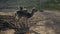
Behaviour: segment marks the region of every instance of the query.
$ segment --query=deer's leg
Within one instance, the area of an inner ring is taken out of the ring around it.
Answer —
[[[21,17],[18,17],[17,21],[16,22],[17,28],[21,28],[21,25],[19,21]]]
[[[17,21],[18,23],[21,17],[18,17]]]

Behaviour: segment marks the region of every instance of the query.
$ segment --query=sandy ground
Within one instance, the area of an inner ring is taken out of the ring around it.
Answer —
[[[58,11],[52,11],[46,10],[43,12],[37,12],[29,19],[29,23],[34,23],[30,25],[32,25],[32,27],[30,27],[30,31],[31,30],[35,31],[35,33],[44,34],[60,34],[60,12]],[[10,30],[2,31],[0,34],[2,34],[3,31],[3,34],[9,34],[7,33],[14,34],[15,30],[13,29],[8,29]],[[0,12],[0,14],[1,14],[1,13]],[[35,23],[37,24],[34,24]],[[11,31],[12,31],[12,32],[11,33]]]

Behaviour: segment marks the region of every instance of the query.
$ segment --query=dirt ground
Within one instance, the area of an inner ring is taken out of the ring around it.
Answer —
[[[31,18],[29,18],[28,22],[32,24],[29,24],[33,26],[30,27],[30,30],[32,30],[36,32],[36,33],[43,34],[60,34],[60,12],[58,11],[56,11],[44,10],[44,12],[39,12],[39,11],[34,14]],[[4,31],[0,31],[0,34],[14,34],[15,32],[15,30],[13,29],[8,29]],[[12,14],[11,15],[13,14],[13,16],[15,12],[10,13],[10,11],[8,15]],[[4,14],[4,15],[8,13],[1,13],[0,11],[0,14]],[[34,24],[35,23],[37,24]],[[32,33],[31,32],[31,34],[32,34]]]

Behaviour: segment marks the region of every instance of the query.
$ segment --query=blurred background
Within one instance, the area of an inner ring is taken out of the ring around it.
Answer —
[[[42,11],[38,11],[29,19],[29,23],[33,23],[32,25],[34,25],[33,27],[30,28],[31,30],[36,31],[37,33],[40,33],[40,34],[60,34],[60,0],[0,0],[0,20],[1,18],[6,17],[7,18],[7,17],[10,17],[12,15],[12,17],[16,17],[14,16],[15,15],[15,12],[14,11],[18,10],[20,6],[27,8],[28,9],[31,11],[33,7],[36,7],[36,9],[40,10],[40,9],[43,9],[43,12]],[[9,34],[10,33],[10,34],[14,34],[15,31],[14,29],[5,29],[6,30],[0,31],[0,34],[4,33],[3,34]],[[12,18],[8,19],[6,21],[10,21]],[[15,24],[15,20],[13,21],[13,24]],[[34,23],[37,23],[38,26],[36,26],[36,24],[34,24]],[[1,17],[1,15],[6,15]],[[7,14],[8,16],[6,16]],[[15,19],[13,18],[13,19]],[[5,24],[5,22],[4,23]],[[30,9],[31,9],[31,10]],[[0,23],[1,23],[1,22]],[[0,25],[1,25],[1,24]],[[35,27],[34,27],[35,26]]]
[[[20,6],[25,6],[23,7],[29,8],[36,7],[37,9],[41,9],[39,8],[44,9],[55,9],[60,10],[60,0],[0,0],[0,9],[15,9]]]

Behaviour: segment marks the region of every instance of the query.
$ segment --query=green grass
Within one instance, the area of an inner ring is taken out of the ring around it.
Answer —
[[[41,7],[44,9],[56,10],[60,10],[60,3],[55,2],[57,1],[51,0],[49,1],[47,1],[42,4]]]
[[[56,4],[49,4],[42,6],[43,9],[47,9],[56,10],[60,10],[60,5]]]
[[[57,3],[53,0],[48,0],[50,1],[46,0],[41,0],[42,1],[41,3],[40,1],[40,0],[12,0],[8,0],[8,1],[4,3],[5,2],[0,2],[0,5],[3,5],[3,7],[7,6],[8,7],[14,7],[23,6],[29,8],[37,7],[35,8],[40,9],[40,7],[43,9],[47,9],[56,10],[60,10],[60,5],[57,4],[59,3],[55,4]],[[40,6],[40,3],[42,4]],[[59,1],[60,1],[60,0],[59,0]]]

